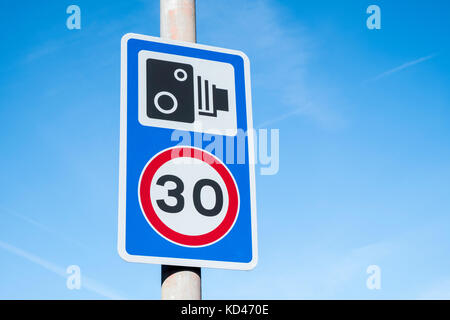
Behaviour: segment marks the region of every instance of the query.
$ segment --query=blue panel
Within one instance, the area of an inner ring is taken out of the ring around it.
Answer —
[[[237,127],[247,132],[247,123],[244,66],[244,62],[241,56],[195,48],[186,47],[131,38],[128,42],[127,55],[127,179],[126,200],[126,252],[131,255],[193,259],[249,263],[252,259],[251,212],[250,205],[251,201],[248,153],[248,141],[246,136],[245,154],[247,158],[244,164],[226,164],[234,177],[240,193],[240,210],[235,225],[229,233],[219,241],[209,246],[195,248],[179,246],[168,241],[156,233],[146,220],[140,208],[138,197],[138,184],[140,175],[147,162],[156,154],[162,150],[176,145],[178,141],[171,141],[172,129],[168,129],[144,126],[138,122],[138,54],[140,50],[146,50],[229,63],[234,67],[237,114]],[[227,137],[235,140],[234,146],[237,146],[236,137]],[[194,133],[190,132],[192,142]]]

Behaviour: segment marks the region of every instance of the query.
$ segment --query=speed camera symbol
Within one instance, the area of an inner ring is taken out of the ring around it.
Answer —
[[[146,114],[148,118],[165,120],[188,123],[193,123],[197,115],[213,117],[217,117],[219,110],[225,112],[229,111],[228,94],[228,90],[220,88],[207,79],[203,79],[201,75],[196,75],[194,68],[191,64],[182,63],[149,58],[146,62],[146,74],[147,86],[146,91],[147,97]],[[196,81],[197,87],[195,90],[194,81]],[[194,102],[197,101],[197,109]]]

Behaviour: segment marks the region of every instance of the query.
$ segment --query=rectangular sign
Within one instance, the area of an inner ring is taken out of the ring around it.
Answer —
[[[249,61],[246,55],[238,51],[135,34],[126,34],[121,41],[121,89],[118,250],[121,257],[127,261],[134,262],[247,270],[255,267],[257,260],[256,209],[253,136]]]

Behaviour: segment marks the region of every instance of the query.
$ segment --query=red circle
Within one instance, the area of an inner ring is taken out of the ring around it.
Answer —
[[[141,175],[138,190],[139,201],[143,212],[151,226],[161,235],[167,239],[178,244],[189,246],[203,246],[211,244],[222,238],[231,228],[236,220],[239,204],[239,199],[237,187],[231,174],[225,166],[214,156],[200,149],[189,147],[174,147],[165,150],[158,154],[148,162]],[[199,235],[187,235],[177,232],[165,225],[157,215],[151,202],[150,189],[151,182],[158,169],[164,164],[170,160],[182,157],[188,157],[197,159],[207,163],[216,171],[217,171],[223,180],[228,191],[229,205],[224,219],[215,229],[205,234]]]

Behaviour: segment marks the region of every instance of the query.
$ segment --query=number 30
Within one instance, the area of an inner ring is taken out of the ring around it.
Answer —
[[[212,217],[218,215],[221,211],[223,207],[223,193],[221,188],[216,181],[209,179],[201,179],[194,184],[193,195],[193,202],[196,209],[199,213],[205,216]],[[183,210],[185,202],[183,195],[184,187],[183,181],[178,177],[174,175],[164,175],[159,178],[156,183],[157,185],[164,186],[169,181],[174,182],[176,186],[174,189],[171,189],[167,191],[168,196],[176,199],[176,205],[169,205],[162,199],[157,200],[156,202],[160,209],[169,213],[177,213]],[[215,191],[216,201],[214,207],[210,209],[204,207],[201,201],[201,192],[204,186],[209,186]]]

